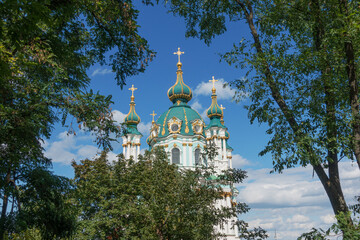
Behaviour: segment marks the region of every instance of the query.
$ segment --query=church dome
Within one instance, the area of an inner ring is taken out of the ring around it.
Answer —
[[[134,85],[132,85],[132,88],[128,89],[132,91],[131,101],[130,104],[130,108],[129,112],[126,116],[124,120],[125,123],[129,125],[133,124],[136,125],[139,123],[140,123],[140,118],[138,114],[136,113],[135,108],[135,104],[134,99],[135,99],[134,95],[134,91],[138,88],[134,88]]]
[[[223,112],[222,108],[218,105],[217,100],[216,90],[214,86],[213,86],[211,98],[212,98],[212,103],[208,110],[207,111],[207,116],[211,119],[215,117],[221,118],[223,116]]]
[[[177,73],[177,79],[175,84],[169,89],[167,93],[170,100],[174,103],[178,101],[179,100],[183,102],[187,102],[191,100],[192,98],[192,92],[189,86],[186,85],[183,80],[181,66],[182,66],[181,62],[178,62],[177,65],[178,68]]]
[[[180,103],[172,106],[157,119],[156,123],[159,127],[159,133],[158,137],[165,137],[171,134],[177,134],[190,136],[193,135],[203,135],[204,123],[203,119],[197,111],[193,110],[190,106],[185,103]]]

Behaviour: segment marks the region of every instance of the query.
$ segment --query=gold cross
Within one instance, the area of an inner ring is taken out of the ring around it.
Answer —
[[[208,81],[213,83],[213,89],[215,89],[215,82],[219,81],[217,80],[215,80],[214,76],[212,76],[212,80],[210,80]]]
[[[175,55],[178,55],[178,62],[180,62],[180,56],[185,53],[180,51],[180,47],[179,47],[177,52],[174,52]]]
[[[156,114],[155,114],[154,110],[152,114],[149,114],[153,116],[152,122],[154,122],[154,119],[155,115],[158,115]]]
[[[227,108],[223,107],[222,103],[220,106],[220,108],[223,110]]]
[[[135,89],[133,84],[131,88],[128,89],[131,91],[132,91],[132,97],[135,96],[133,95],[135,90],[137,90],[137,89],[136,87]]]

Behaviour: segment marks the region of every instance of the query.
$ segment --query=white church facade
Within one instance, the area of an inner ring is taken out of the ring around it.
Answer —
[[[213,166],[217,172],[232,168],[232,153],[233,149],[228,145],[229,135],[228,128],[224,125],[223,114],[223,107],[218,105],[215,84],[215,79],[210,80],[213,84],[211,99],[211,104],[207,111],[210,121],[207,126],[199,113],[188,104],[192,97],[192,90],[185,84],[183,79],[182,64],[180,61],[180,55],[184,53],[179,50],[173,54],[178,54],[178,59],[175,84],[168,90],[167,94],[172,104],[167,111],[163,113],[155,120],[155,112],[152,113],[153,119],[150,134],[146,141],[149,146],[150,150],[155,147],[160,146],[164,148],[168,155],[170,162],[176,164],[181,168],[193,169],[200,164],[208,164]],[[142,134],[137,130],[137,126],[141,119],[135,111],[134,92],[137,89],[133,86],[128,90],[132,91],[130,106],[130,110],[124,120],[127,126],[127,134],[122,137],[123,143],[123,153],[126,158],[133,157],[136,162],[140,151],[140,141]],[[234,224],[237,218],[229,219],[228,223],[221,227],[217,227],[218,231],[227,237],[223,239],[232,240],[238,239],[238,229]],[[229,186],[224,186],[223,189],[225,193],[224,199],[216,204],[219,206],[230,206],[235,203],[235,199],[237,191]],[[218,149],[218,153],[212,161],[206,162],[201,156],[202,149],[211,143]]]

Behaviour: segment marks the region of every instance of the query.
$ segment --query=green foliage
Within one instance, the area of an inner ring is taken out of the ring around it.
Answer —
[[[329,232],[325,232],[324,230],[320,229],[319,230],[314,228],[313,227],[311,231],[307,233],[303,233],[300,237],[297,238],[297,240],[327,240],[327,238],[325,236],[329,234]]]
[[[33,229],[29,228],[19,233],[13,233],[9,236],[5,236],[5,240],[40,240],[44,239],[42,238],[39,230],[35,229]]]
[[[76,215],[71,203],[67,199],[67,195],[71,189],[70,181],[64,177],[57,176],[45,169],[41,168],[36,168],[26,173],[23,179],[25,183],[17,187],[13,197],[10,201],[12,205],[10,212],[7,217],[5,223],[7,231],[4,238],[17,239],[22,236],[26,239],[31,239],[30,236],[39,236],[43,239],[52,239],[70,236],[74,231],[76,227]]]
[[[138,26],[136,21],[138,13],[130,1],[101,0],[103,1],[81,0],[60,1],[56,0],[22,0],[18,1],[6,0],[0,2],[0,163],[0,196],[2,203],[0,222],[0,240],[7,227],[6,223],[11,217],[9,212],[10,201],[23,204],[18,189],[27,186],[27,176],[38,168],[47,168],[52,162],[43,155],[43,139],[49,138],[55,123],[59,122],[69,130],[69,134],[76,134],[77,128],[89,131],[96,135],[98,146],[111,149],[111,141],[115,140],[109,135],[113,133],[116,137],[122,131],[113,121],[111,111],[111,96],[105,96],[88,89],[90,80],[86,72],[95,63],[111,67],[118,85],[124,86],[126,77],[141,73],[154,56],[154,52],[150,50],[147,41],[138,34]]]
[[[310,232],[304,233],[296,239],[301,240],[329,240],[335,237],[342,237],[343,240],[360,240],[360,222],[358,217],[351,220],[354,222],[349,222],[349,219],[351,219],[351,212],[344,213],[342,212],[336,215],[337,223],[333,224],[328,230],[318,229],[313,228]]]
[[[226,0],[222,1],[190,0],[178,1],[165,1],[171,12],[185,18],[187,26],[186,36],[197,37],[209,44],[214,37],[225,32],[227,24],[231,22],[244,22],[249,29],[251,35],[244,34],[242,39],[234,39],[234,48],[221,55],[221,60],[246,72],[244,77],[229,84],[237,90],[235,98],[239,101],[246,97],[250,99],[250,104],[246,106],[251,123],[256,122],[268,124],[267,134],[272,137],[260,155],[272,154],[274,171],[281,172],[286,168],[312,165],[328,196],[335,214],[346,213],[348,209],[341,188],[338,170],[338,162],[343,158],[355,159],[360,169],[360,121],[359,102],[360,36],[360,10],[357,1],[336,0],[324,1],[315,0],[295,1],[280,0],[272,1]]]
[[[75,170],[75,180],[76,192],[74,196],[74,200],[79,208],[79,217],[80,221],[76,239],[168,239],[215,239],[219,236],[214,230],[214,225],[220,224],[238,213],[235,207],[224,207],[219,209],[214,206],[215,201],[222,198],[222,189],[218,181],[211,177],[215,173],[210,169],[198,168],[194,171],[188,170],[179,170],[177,166],[169,163],[165,152],[161,149],[153,149],[152,153],[147,151],[144,156],[140,156],[138,162],[124,159],[122,155],[118,155],[118,160],[112,163],[108,162],[105,151],[99,158],[92,161],[83,159],[80,164],[72,163]]]
[[[334,223],[329,229],[325,231],[322,229],[317,229],[313,228],[310,232],[302,234],[297,240],[313,240],[311,239],[326,240],[332,239],[335,237],[339,238],[340,237],[345,240],[360,240],[360,213],[357,208],[360,203],[360,198],[355,196],[356,204],[348,207],[354,211],[352,214],[350,211],[346,213],[342,212],[336,215],[337,223]]]

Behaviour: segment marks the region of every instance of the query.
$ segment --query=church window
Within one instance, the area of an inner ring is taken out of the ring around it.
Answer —
[[[200,163],[200,149],[196,149],[195,152],[195,165],[199,165]]]
[[[172,151],[172,163],[175,164],[180,164],[180,150],[177,148],[173,148]]]
[[[174,124],[171,125],[171,128],[172,132],[177,132],[179,130],[179,126],[178,125],[174,123]]]

